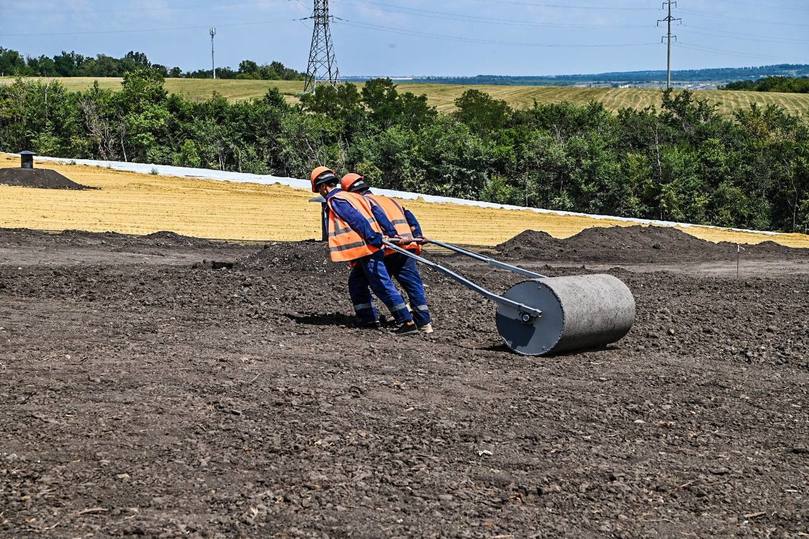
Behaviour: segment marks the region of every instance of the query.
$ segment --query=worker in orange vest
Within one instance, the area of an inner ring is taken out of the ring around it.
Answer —
[[[415,241],[423,238],[421,228],[415,216],[393,199],[385,196],[373,194],[363,176],[353,173],[344,176],[341,181],[343,191],[359,194],[371,202],[373,214],[386,236],[397,240],[401,247],[417,254],[421,254],[421,244]],[[423,282],[415,260],[392,249],[386,249],[384,261],[389,274],[394,277],[404,289],[409,299],[415,323],[420,330],[426,333],[433,333],[433,328]],[[371,296],[368,290],[368,283],[363,280],[363,275],[358,273],[350,275],[349,284],[349,291],[355,304],[371,303]]]
[[[312,190],[325,198],[328,209],[328,240],[330,257],[333,262],[349,262],[352,267],[351,275],[361,274],[376,295],[388,308],[397,324],[395,333],[401,335],[409,335],[417,333],[418,329],[404,300],[392,281],[384,262],[383,235],[379,224],[374,216],[370,202],[360,195],[339,189],[339,180],[334,172],[326,167],[319,167],[314,169],[310,175]],[[379,322],[371,303],[367,302],[360,303],[354,302],[354,308],[361,320],[369,327],[379,327]]]

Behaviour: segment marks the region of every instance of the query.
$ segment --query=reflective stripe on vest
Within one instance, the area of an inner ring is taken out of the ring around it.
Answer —
[[[338,216],[331,205],[331,201],[336,198],[347,202],[368,221],[372,229],[377,233],[381,233],[380,227],[373,216],[370,203],[361,196],[341,191],[329,198],[329,215],[328,230],[329,236],[328,240],[330,257],[333,262],[348,262],[368,256],[380,250],[370,245],[342,219]]]
[[[414,238],[413,233],[406,218],[404,209],[398,202],[393,199],[379,195],[368,194],[364,195],[383,211],[394,226],[398,237],[405,241],[412,241]],[[419,253],[421,252],[421,246],[416,244],[404,245],[405,249]],[[389,255],[396,252],[386,248],[386,254]]]
[[[385,196],[368,194],[367,198],[371,200],[376,206],[380,207],[394,226],[398,236],[404,240],[413,240],[413,235],[406,218],[404,210],[400,204],[394,200]]]

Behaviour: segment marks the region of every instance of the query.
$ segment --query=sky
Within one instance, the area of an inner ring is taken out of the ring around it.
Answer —
[[[659,0],[331,0],[332,31],[337,63],[343,76],[414,76],[423,75],[465,76],[480,74],[511,75],[544,75],[666,69],[666,47],[661,42],[665,24],[656,21],[665,17]],[[63,49],[91,56],[101,53],[119,57],[131,50],[145,52],[153,62],[188,70],[210,68],[210,26],[216,26],[217,65],[237,66],[245,57],[265,64],[275,60],[305,71],[312,31],[312,20],[304,20],[312,11],[313,0],[0,0],[0,46],[31,56],[59,54]],[[809,0],[679,0],[672,13],[683,21],[674,25],[673,69],[735,67],[784,63],[809,63]]]

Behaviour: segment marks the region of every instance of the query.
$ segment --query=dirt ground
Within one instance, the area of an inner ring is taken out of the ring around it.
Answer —
[[[680,245],[676,235],[594,238],[590,252],[575,237],[555,251],[526,237],[500,248],[504,255],[553,276],[606,269],[630,285],[638,305],[636,326],[626,338],[608,349],[547,358],[520,358],[504,348],[495,330],[493,305],[440,276],[424,271],[437,327],[432,336],[395,337],[383,331],[353,329],[345,287],[346,269],[326,262],[322,245],[313,242],[243,246],[158,234],[146,237],[71,232],[58,234],[0,229],[0,535],[6,537],[188,536],[193,537],[700,537],[711,536],[809,537],[809,304],[809,253],[770,246],[744,255],[740,279],[736,278],[736,246]],[[518,279],[471,261],[430,253],[500,292]]]

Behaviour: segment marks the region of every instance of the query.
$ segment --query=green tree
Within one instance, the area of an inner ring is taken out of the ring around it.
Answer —
[[[475,89],[471,89],[464,92],[455,102],[457,110],[455,114],[460,121],[467,125],[474,131],[479,132],[500,130],[506,127],[510,120],[512,111],[505,101],[493,99],[490,95]]]
[[[7,76],[15,76],[26,75],[27,67],[24,58],[16,51],[5,49],[0,46],[0,75]]]

